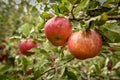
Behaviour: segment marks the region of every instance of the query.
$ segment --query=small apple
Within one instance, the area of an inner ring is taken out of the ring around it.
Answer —
[[[114,47],[110,47],[109,46],[108,51],[112,52],[116,52],[115,51]]]
[[[1,50],[5,48],[5,45],[0,45],[0,50]]]
[[[112,64],[108,64],[107,67],[108,70],[111,71],[113,67],[113,65]]]
[[[66,17],[59,16],[58,17],[54,17],[47,21],[44,27],[44,31],[47,38],[53,45],[57,46],[61,46],[65,45],[69,37],[72,33],[72,28],[71,24],[68,19],[64,18]]]
[[[2,52],[4,53],[0,54],[0,61],[2,61],[7,57],[7,53],[6,52]]]
[[[26,70],[26,74],[29,75],[33,72],[33,69],[31,68],[27,68]]]
[[[36,42],[30,39],[24,39],[26,40],[21,40],[19,44],[19,49],[22,54],[30,56],[28,55],[31,55],[35,53],[33,52],[29,52],[30,49],[34,48],[38,47],[37,46]]]
[[[81,31],[75,32],[71,35],[68,41],[67,47],[68,45],[68,50],[70,51],[72,55],[79,59],[85,59],[95,57],[100,51],[102,47],[102,40],[99,34],[94,30],[90,30],[92,29],[88,30],[85,32]]]
[[[0,41],[5,42],[7,42],[7,40],[8,39],[4,38]]]

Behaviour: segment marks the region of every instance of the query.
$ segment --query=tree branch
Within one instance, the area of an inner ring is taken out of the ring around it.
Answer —
[[[74,19],[75,19],[74,12],[73,13],[75,6],[73,5],[71,10],[71,14],[73,18]]]
[[[60,67],[66,64],[74,59],[74,57],[70,59],[62,64],[55,67],[49,69],[40,74],[40,76],[41,76],[50,71]]]
[[[68,20],[74,21],[87,20],[91,19],[88,17],[81,17],[79,18],[71,18]],[[120,20],[120,16],[108,16],[108,20]]]

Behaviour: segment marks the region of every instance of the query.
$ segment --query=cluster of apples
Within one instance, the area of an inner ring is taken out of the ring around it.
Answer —
[[[90,29],[86,31],[82,32],[84,31],[80,31],[74,32],[72,30],[72,26],[69,20],[66,18],[62,16],[56,16],[58,17],[54,17],[47,21],[44,27],[45,34],[47,38],[53,45],[58,46],[65,46],[65,44],[72,55],[79,59],[85,59],[94,57],[99,54],[100,50],[101,52],[102,44],[102,40],[100,35],[94,30]]]
[[[66,18],[62,16],[56,16],[58,17],[54,17],[49,20],[45,23],[44,28],[45,35],[47,38],[53,45],[58,46],[65,46],[65,44],[72,55],[79,59],[85,59],[95,57],[100,51],[102,47],[102,40],[100,35],[94,30],[90,29],[86,31],[82,32],[84,31],[80,31],[74,32],[72,30],[72,26],[69,20]],[[19,44],[19,48],[22,54],[27,55],[31,55],[35,53],[28,51],[32,48],[38,47],[37,46],[36,42],[30,39],[25,39],[27,40],[22,40]]]

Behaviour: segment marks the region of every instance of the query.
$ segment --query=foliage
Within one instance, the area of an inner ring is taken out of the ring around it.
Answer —
[[[120,4],[119,0],[0,0],[0,41],[0,45],[5,45],[5,49],[0,49],[0,54],[2,54],[2,52],[6,52],[8,54],[5,60],[1,61],[0,64],[0,80],[55,80],[119,80],[120,78],[120,31],[119,27],[120,25],[120,21],[115,19],[119,18],[120,12]],[[103,47],[99,55],[93,58],[82,60],[75,59],[65,47],[57,47],[52,45],[46,38],[44,32],[44,25],[47,20],[53,17],[54,16],[64,16],[70,20],[72,24],[74,32],[82,29],[85,30],[90,28],[94,28],[95,29],[101,34],[103,41]],[[21,54],[18,48],[19,41],[22,39],[24,39],[29,38],[35,40],[38,44],[38,48],[34,48],[29,51],[35,52],[35,55],[30,56],[26,56]],[[30,74],[28,74],[27,69],[30,68],[33,70]],[[110,64],[112,65],[112,69],[110,71],[108,68],[109,63]],[[112,47],[113,47],[115,51],[111,51],[107,48]],[[110,16],[115,16],[114,18],[110,18]],[[108,19],[113,19],[111,20]]]

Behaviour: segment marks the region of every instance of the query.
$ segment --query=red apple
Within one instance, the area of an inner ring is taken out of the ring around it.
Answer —
[[[22,54],[30,56],[28,55],[31,55],[35,53],[33,52],[29,52],[30,49],[37,47],[37,46],[36,42],[30,39],[25,39],[27,40],[21,40],[19,44],[19,49]]]
[[[5,48],[5,45],[0,45],[0,50],[1,50]]]
[[[109,46],[108,51],[112,52],[116,52],[115,51],[114,47],[110,47]]]
[[[99,34],[94,30],[89,30],[85,32],[80,31],[73,33],[70,37],[68,41],[68,49],[71,53],[72,55],[79,59],[85,59],[95,57],[100,51],[102,47],[102,40]]]
[[[7,57],[7,53],[6,52],[2,52],[4,53],[0,54],[0,61],[2,61]]]
[[[66,17],[62,17],[58,16],[60,17],[54,17],[46,22],[45,26],[44,27],[45,34],[47,38],[53,45],[57,46],[61,46],[65,45],[69,37],[72,33],[72,28],[71,24],[68,19],[64,18]]]
[[[111,71],[113,67],[113,65],[112,64],[108,64],[107,67],[108,70]]]

